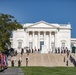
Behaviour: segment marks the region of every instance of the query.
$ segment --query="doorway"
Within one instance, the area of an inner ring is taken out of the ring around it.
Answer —
[[[44,45],[44,41],[40,41],[40,50],[42,50],[42,45]]]

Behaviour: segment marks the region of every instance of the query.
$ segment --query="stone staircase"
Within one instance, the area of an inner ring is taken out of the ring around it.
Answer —
[[[68,59],[68,66],[72,66],[74,65],[70,62],[69,57],[66,56],[66,54],[50,54],[52,53],[47,54],[35,53],[30,53],[28,56],[29,60],[28,61],[28,66],[46,66],[50,67],[55,66],[66,66],[66,62]],[[26,66],[26,59],[27,55],[25,52],[22,57],[21,67],[22,66]],[[15,62],[15,66],[18,66],[18,60],[20,59],[20,55],[19,53],[16,57],[16,61]],[[9,66],[11,66],[11,61],[9,61]],[[12,56],[11,60],[14,60],[15,58],[13,57]],[[64,56],[65,58],[65,63],[64,60]]]
[[[65,63],[68,59],[68,66],[70,67],[74,67],[73,63],[71,63],[70,58],[70,56],[67,57],[67,54],[63,54],[63,57],[65,57]]]

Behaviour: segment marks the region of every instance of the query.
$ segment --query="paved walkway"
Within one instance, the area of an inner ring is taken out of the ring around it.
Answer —
[[[0,75],[24,75],[24,74],[21,68],[9,68],[4,71],[0,73]]]

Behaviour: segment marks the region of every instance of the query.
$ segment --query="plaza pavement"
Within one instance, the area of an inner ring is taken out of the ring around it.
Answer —
[[[21,68],[9,68],[0,73],[0,75],[24,75],[24,74]]]

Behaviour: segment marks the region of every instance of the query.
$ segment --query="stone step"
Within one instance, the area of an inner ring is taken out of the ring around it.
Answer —
[[[68,64],[69,66],[73,66],[74,65],[70,62],[69,58],[67,58],[66,54],[46,54],[34,53],[30,53],[28,57],[29,57],[28,66],[66,66],[66,62],[64,62],[64,58],[65,56],[65,61],[68,60]],[[25,52],[22,57],[21,67],[22,66],[26,66],[26,60],[27,54]],[[15,66],[18,66],[18,60],[20,59],[20,55],[19,53],[16,57]],[[12,57],[12,60],[14,60],[14,57]],[[10,63],[9,61],[9,65],[10,67]]]

